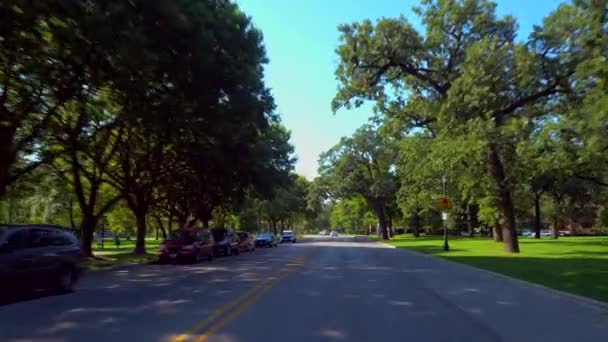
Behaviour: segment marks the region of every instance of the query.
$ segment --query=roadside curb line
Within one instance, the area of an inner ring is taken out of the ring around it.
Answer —
[[[354,236],[354,240],[357,241],[358,238],[368,242],[372,242],[383,245],[384,246],[388,248],[392,248],[393,249],[397,248],[396,246],[388,244],[384,242],[372,239],[366,236]]]
[[[388,244],[383,242],[377,242],[377,243],[382,245],[386,247],[396,249],[397,247],[393,245]]]
[[[517,282],[521,284],[535,287],[544,290],[548,292],[552,292],[557,295],[582,302],[583,304],[595,306],[602,310],[608,311],[608,303],[603,302],[598,300],[567,292],[560,290],[548,287],[544,285],[530,282],[525,280],[513,277],[493,271],[450,260],[446,258],[438,257],[412,250],[406,247],[400,249],[412,254],[445,262],[451,264],[465,267],[477,271],[481,271],[500,278]],[[398,248],[396,247],[382,242],[376,241],[374,242],[384,245],[392,246],[394,248]]]

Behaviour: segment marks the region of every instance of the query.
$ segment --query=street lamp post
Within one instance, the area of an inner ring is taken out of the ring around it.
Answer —
[[[444,212],[442,214],[443,229],[444,237],[444,241],[443,250],[445,251],[449,251],[448,235],[447,228],[447,214],[446,209],[448,208],[444,208]],[[444,198],[447,198],[447,193],[446,189],[447,177],[443,174],[441,181],[442,181],[443,195]]]

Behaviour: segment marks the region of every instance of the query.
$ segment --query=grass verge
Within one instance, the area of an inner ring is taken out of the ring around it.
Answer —
[[[162,240],[146,239],[146,245],[147,253],[142,255],[132,253],[135,246],[135,241],[121,240],[120,246],[116,246],[113,239],[106,239],[104,242],[104,248],[101,248],[95,241],[93,251],[95,257],[87,259],[83,265],[86,269],[93,270],[122,266],[126,265],[148,263],[154,261],[158,255],[157,250]]]
[[[521,253],[514,255],[505,253],[501,244],[488,239],[482,238],[450,237],[450,251],[442,251],[443,241],[441,237],[427,236],[416,238],[410,236],[402,235],[385,242],[400,248],[404,248],[485,269],[560,290],[603,301],[608,303],[608,237],[563,237],[557,240],[549,239],[540,239],[520,238]]]

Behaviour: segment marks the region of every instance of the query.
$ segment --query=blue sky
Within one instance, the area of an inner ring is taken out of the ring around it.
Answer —
[[[274,0],[236,0],[242,9],[253,18],[255,25],[263,32],[265,44],[270,62],[266,69],[266,83],[272,90],[285,126],[292,131],[292,139],[298,159],[296,171],[310,179],[316,175],[319,154],[335,145],[341,137],[349,135],[369,119],[370,109],[342,110],[334,115],[331,110],[330,103],[337,89],[337,83],[334,78],[334,70],[337,63],[336,49],[339,37],[337,29],[338,24],[383,17],[396,17],[403,14],[414,23],[416,19],[410,9],[420,1],[412,0],[318,0],[296,1]],[[527,36],[534,24],[540,24],[543,17],[555,9],[563,0],[500,0],[497,9],[499,15],[510,14],[518,18],[520,38]]]

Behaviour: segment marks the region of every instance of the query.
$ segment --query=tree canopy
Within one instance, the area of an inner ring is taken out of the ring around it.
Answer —
[[[605,88],[598,90],[597,86],[601,84],[595,76],[605,58],[606,5],[600,2],[582,1],[562,5],[535,28],[527,39],[516,39],[517,21],[511,16],[497,17],[495,3],[485,0],[450,1],[446,0],[424,0],[414,10],[425,28],[421,33],[404,17],[379,19],[375,23],[369,20],[340,26],[341,39],[337,52],[340,60],[335,73],[340,86],[332,104],[334,110],[356,106],[372,101],[376,115],[397,135],[409,141],[412,136],[424,137],[431,149],[419,162],[434,173],[449,173],[462,169],[453,181],[465,195],[494,207],[507,252],[518,252],[514,195],[522,181],[517,176],[517,169],[528,162],[517,152],[517,146],[528,142],[535,126],[549,126],[553,123],[565,124],[573,114],[564,104],[574,105],[579,109],[589,96],[605,97]],[[591,70],[594,76],[588,88],[594,88],[596,93],[580,89],[585,83],[579,78]],[[469,174],[484,178],[481,182],[471,181]],[[560,140],[552,133],[550,140]],[[602,111],[594,110],[595,117]]]
[[[7,1],[0,4],[0,107],[1,113],[0,196],[12,196],[18,190],[17,182],[35,181],[33,170],[41,167],[67,180],[80,211],[80,223],[84,251],[90,256],[92,236],[100,218],[117,204],[126,205],[135,218],[137,237],[136,252],[144,253],[147,218],[154,209],[181,221],[198,220],[207,225],[217,207],[237,208],[252,191],[269,200],[277,194],[277,187],[289,183],[294,161],[289,132],[282,125],[271,94],[262,78],[267,59],[261,33],[235,3],[229,1],[111,2],[95,1]]]

